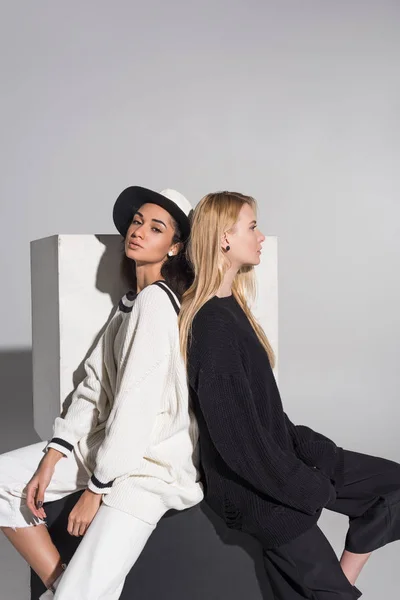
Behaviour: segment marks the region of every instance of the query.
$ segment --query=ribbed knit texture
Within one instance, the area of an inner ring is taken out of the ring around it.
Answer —
[[[188,354],[189,380],[200,431],[201,462],[206,482],[206,499],[229,526],[261,536],[265,547],[276,547],[293,539],[313,525],[319,518],[322,508],[337,497],[331,480],[341,476],[336,472],[340,463],[340,451],[332,441],[306,427],[295,427],[285,415],[276,382],[266,353],[239,304],[232,296],[225,298],[214,297],[203,306],[193,321],[192,338]]]
[[[91,475],[89,489],[97,493],[102,493],[104,502],[150,523],[156,523],[164,512],[172,508],[179,510],[195,505],[202,500],[202,491],[195,463],[198,434],[197,424],[189,407],[186,371],[180,354],[177,315],[167,293],[154,284],[145,288],[137,297],[131,292],[124,297],[93,352],[85,363],[86,377],[74,392],[71,405],[64,418],[57,418],[54,427],[54,437],[47,447],[53,447],[67,455],[73,448]]]

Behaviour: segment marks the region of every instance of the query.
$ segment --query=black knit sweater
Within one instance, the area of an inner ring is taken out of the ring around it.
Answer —
[[[284,412],[278,389],[267,355],[244,312],[233,296],[223,298],[214,297],[203,306],[194,319],[188,353],[188,369],[191,394],[200,430],[201,463],[205,481],[206,500],[230,527],[241,529],[260,537],[265,548],[277,547],[293,539],[316,523],[323,507],[336,499],[335,487],[341,486],[343,471],[343,451],[330,440],[306,427],[298,427],[292,424]]]

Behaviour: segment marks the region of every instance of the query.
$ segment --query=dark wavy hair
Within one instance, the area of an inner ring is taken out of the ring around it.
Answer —
[[[174,234],[172,244],[182,243],[182,248],[178,254],[171,257],[168,256],[161,269],[161,276],[178,297],[180,301],[183,294],[192,284],[194,279],[194,273],[190,263],[187,258],[187,246],[188,240],[182,242],[182,235],[178,223],[171,217],[174,229]],[[131,290],[136,292],[137,287],[136,270],[135,262],[127,257],[125,253],[125,247],[123,244],[123,253],[121,269],[123,277]],[[188,218],[191,218],[192,210]]]

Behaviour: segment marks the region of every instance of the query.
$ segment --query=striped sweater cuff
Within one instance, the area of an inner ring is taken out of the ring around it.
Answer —
[[[106,483],[101,482],[93,473],[89,481],[88,488],[93,492],[99,494],[105,494],[109,493],[114,482],[114,480],[110,481]]]
[[[70,455],[74,447],[73,444],[70,443],[63,439],[58,437],[53,437],[47,445],[44,450],[45,452],[50,448],[52,448],[62,453],[66,456]]]

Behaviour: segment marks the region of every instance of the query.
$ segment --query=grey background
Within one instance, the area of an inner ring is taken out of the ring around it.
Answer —
[[[280,350],[280,386],[285,406],[293,421],[310,424],[347,448],[400,460],[398,436],[400,371],[398,367],[400,323],[399,251],[400,215],[399,201],[400,5],[397,1],[235,0],[118,2],[2,3],[0,34],[1,97],[0,260],[0,359],[1,401],[0,452],[36,441],[32,426],[29,240],[57,233],[112,233],[111,207],[122,187],[134,183],[157,188],[176,187],[195,203],[207,192],[226,187],[254,195],[259,201],[261,226],[266,233],[279,236]],[[358,582],[366,600],[392,596],[399,590],[399,543],[376,552]],[[28,575],[16,553],[0,539],[0,599],[25,600],[24,588]],[[326,513],[321,524],[339,553],[346,525],[343,518]]]

